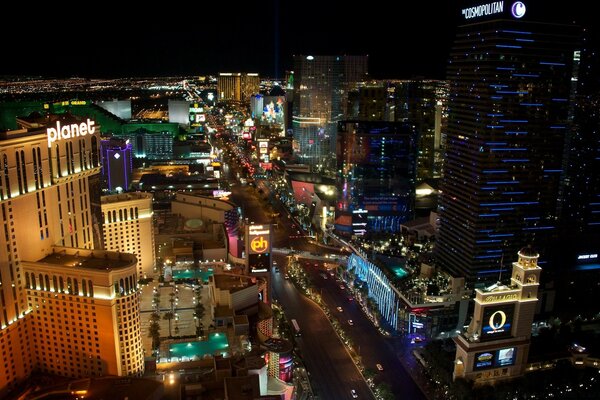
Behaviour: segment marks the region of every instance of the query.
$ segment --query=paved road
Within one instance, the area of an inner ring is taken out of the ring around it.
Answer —
[[[280,267],[280,273],[272,272],[273,297],[281,303],[288,318],[296,318],[303,335],[298,341],[300,352],[311,376],[311,381],[321,399],[341,399],[352,398],[350,390],[355,389],[361,399],[372,398],[371,393],[327,319],[317,306],[298,292],[291,283],[284,279],[287,258],[283,255],[273,255]],[[323,298],[356,345],[360,347],[359,352],[365,366],[376,371],[376,364],[383,365],[383,371],[378,371],[376,382],[384,381],[390,385],[397,399],[418,400],[426,398],[407,372],[398,357],[404,353],[410,354],[410,348],[399,339],[384,339],[366,317],[355,302],[347,300],[351,293],[339,288],[340,283],[329,277],[325,281],[313,266],[315,261],[311,260],[310,265],[311,277],[317,288],[322,290]],[[310,243],[307,239],[297,237],[297,223],[287,217],[287,212],[278,200],[272,205],[281,216],[273,220],[263,212],[263,206],[256,196],[256,191],[251,188],[234,184],[231,189],[231,200],[237,204],[243,204],[245,216],[256,223],[279,222],[274,232],[273,247],[289,247],[322,255],[336,252]],[[259,183],[265,193],[261,196],[268,198],[268,189]],[[342,306],[343,312],[336,311],[336,306]],[[348,322],[350,319],[354,322],[351,327]]]
[[[407,372],[399,359],[400,354],[408,344],[397,338],[383,338],[362,311],[356,300],[348,300],[352,296],[347,288],[341,289],[342,282],[328,275],[324,280],[322,270],[312,266],[306,269],[309,273],[316,289],[320,291],[323,299],[330,309],[332,313],[339,321],[354,343],[359,349],[359,353],[365,366],[377,372],[376,382],[383,381],[389,384],[397,399],[426,399],[421,391]],[[383,371],[377,371],[376,364],[381,364]],[[342,312],[337,311],[337,307],[342,307]],[[348,321],[352,319],[352,326]]]
[[[296,290],[294,286],[283,278],[288,258],[282,255],[273,255],[274,259],[281,267],[281,273],[272,272],[273,298],[280,302],[288,319],[296,319],[301,329],[302,335],[297,341],[300,353],[310,375],[311,383],[319,399],[334,400],[352,399],[351,390],[355,389],[359,399],[373,399],[371,393],[344,346],[336,335],[326,317],[318,307]],[[295,248],[319,254],[323,250],[303,238],[289,238],[296,235],[297,227],[292,227],[293,222],[281,209],[281,214],[277,221],[279,226],[274,231],[273,247],[290,247],[290,243]],[[237,204],[243,204],[244,216],[256,223],[271,223],[271,218],[264,213],[262,205],[251,188],[234,184],[231,188],[231,201]]]
[[[372,399],[371,393],[344,347],[335,333],[329,322],[318,306],[313,303],[296,290],[293,284],[283,278],[283,268],[280,273],[273,272],[273,294],[283,307],[287,317],[296,319],[303,335],[297,339],[297,344],[310,376],[314,391],[322,399],[352,399],[350,389],[355,389],[360,399]],[[285,265],[286,259],[282,256],[277,256],[279,265]]]

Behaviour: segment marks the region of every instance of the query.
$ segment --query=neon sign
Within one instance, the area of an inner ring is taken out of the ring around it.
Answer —
[[[497,1],[491,3],[480,5],[462,9],[462,14],[466,19],[470,19],[500,13],[504,12],[504,1]]]
[[[518,1],[513,4],[511,8],[511,12],[512,16],[518,19],[523,17],[525,15],[526,11],[526,7],[524,3],[520,1]]]
[[[489,326],[493,331],[497,331],[503,328],[506,323],[507,319],[506,313],[500,310],[498,310],[491,315],[489,319]],[[497,317],[497,315],[499,315],[499,321]]]
[[[269,243],[267,239],[266,240],[263,236],[260,236],[253,238],[250,244],[251,249],[256,253],[261,253],[265,252],[268,248]]]
[[[59,140],[68,139],[95,133],[95,121],[91,120],[88,118],[86,122],[83,122],[79,124],[69,124],[61,126],[60,121],[57,121],[56,126],[57,127],[47,128],[48,147],[51,147],[52,143]]]

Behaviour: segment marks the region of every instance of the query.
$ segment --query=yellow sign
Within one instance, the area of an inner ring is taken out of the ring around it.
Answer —
[[[491,315],[489,321],[489,327],[494,331],[501,330],[506,323],[507,317],[504,311],[498,310]],[[500,320],[498,322],[497,319],[498,314],[500,316]]]
[[[257,253],[261,253],[265,252],[268,248],[269,247],[269,243],[267,239],[266,240],[263,236],[260,236],[253,238],[250,244],[251,250]]]
[[[486,296],[483,300],[483,302],[489,303],[490,302],[499,302],[504,301],[517,300],[519,296],[515,293],[511,293],[513,294],[496,295],[492,295]]]

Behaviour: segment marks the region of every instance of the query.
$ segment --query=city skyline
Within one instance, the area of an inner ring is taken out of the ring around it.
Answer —
[[[6,62],[0,64],[0,221],[4,229],[0,246],[0,398],[116,398],[101,387],[116,386],[131,399],[221,398],[226,400],[411,399],[600,398],[600,310],[596,302],[600,270],[600,39],[586,30],[593,18],[579,0],[565,5],[532,0],[468,0],[394,5],[270,1],[214,8],[205,4],[139,6],[134,17],[99,3],[89,17],[46,17],[43,9],[14,13],[22,30],[4,31]]]

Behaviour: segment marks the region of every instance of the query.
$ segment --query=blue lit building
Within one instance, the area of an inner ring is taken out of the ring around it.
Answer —
[[[416,163],[416,133],[408,124],[382,121],[343,121],[339,123],[337,138],[337,167],[339,184],[336,216],[338,232],[360,236],[370,231],[398,232],[402,223],[412,218],[414,210]],[[343,214],[352,217],[351,231],[341,223]]]
[[[557,305],[577,314],[593,313],[597,312],[597,283],[600,279],[600,55],[597,50],[600,40],[592,35],[586,35],[581,51],[575,59],[579,66],[574,82],[576,86],[575,102],[573,107],[572,126],[568,134],[565,149],[561,211],[562,215],[560,246],[555,246],[563,268],[557,273]]]
[[[545,248],[558,233],[559,207],[558,197],[563,167],[563,153],[566,135],[569,130],[569,109],[572,92],[573,64],[579,30],[575,26],[533,21],[536,11],[533,4],[495,2],[491,7],[463,9],[460,18],[466,24],[459,27],[448,67],[449,92],[445,155],[440,203],[440,230],[436,247],[438,264],[457,276],[464,276],[471,282],[496,281],[503,266],[506,271],[522,243],[532,243],[544,254],[550,254]]]
[[[412,337],[428,338],[447,337],[453,333],[464,324],[464,318],[468,304],[468,296],[465,300],[464,283],[464,278],[453,278],[443,273],[443,279],[446,284],[441,291],[433,293],[426,283],[427,277],[419,278],[421,288],[413,278],[408,277],[408,271],[398,265],[393,265],[382,260],[375,262],[367,259],[364,255],[352,254],[348,260],[348,270],[353,271],[359,281],[368,288],[368,297],[372,298],[376,303],[381,316],[381,322],[392,331]]]

